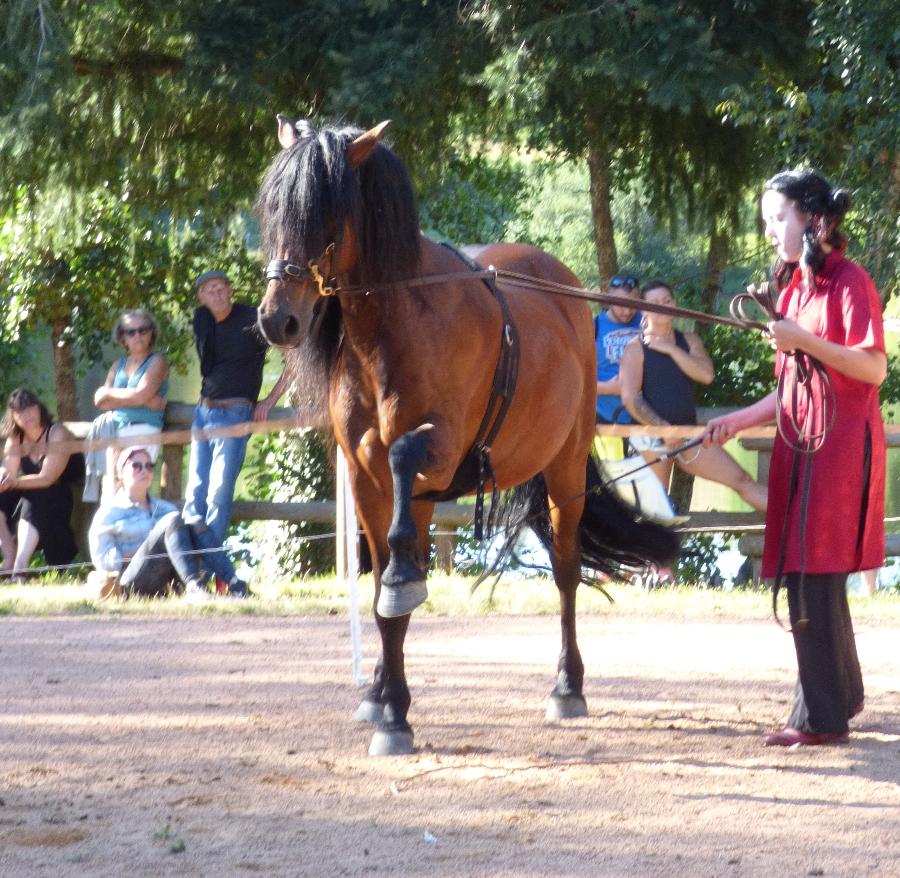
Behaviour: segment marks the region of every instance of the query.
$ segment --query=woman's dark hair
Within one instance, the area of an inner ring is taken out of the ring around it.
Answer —
[[[641,297],[645,298],[647,293],[653,289],[662,288],[666,290],[674,297],[674,293],[672,287],[666,282],[660,279],[655,279],[646,283],[641,289]]]
[[[8,398],[6,410],[0,423],[0,435],[4,438],[14,437],[21,443],[24,438],[24,432],[14,421],[13,414],[35,405],[40,409],[41,423],[42,427],[47,428],[52,422],[52,418],[48,409],[35,394],[24,388],[18,388],[13,390]]]
[[[839,228],[851,203],[851,196],[846,189],[834,189],[826,179],[811,169],[800,168],[781,172],[767,180],[764,190],[778,192],[796,204],[797,209],[810,217],[804,233],[802,261],[814,274],[822,267],[826,255],[821,245],[825,244],[842,252],[846,248],[847,238]],[[775,266],[775,276],[780,288],[788,280],[795,266],[779,262]]]

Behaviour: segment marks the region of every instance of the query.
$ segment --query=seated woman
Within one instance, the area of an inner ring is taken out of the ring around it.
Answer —
[[[636,422],[654,426],[697,424],[693,383],[711,384],[714,376],[713,363],[696,333],[683,333],[673,328],[673,316],[645,311],[643,333],[626,346],[620,366],[621,399]],[[767,504],[767,488],[755,481],[720,445],[696,449],[674,459],[657,460],[667,443],[656,437],[632,437],[631,443],[648,462],[657,461],[652,468],[667,489],[675,460],[682,470],[705,479],[727,485],[755,510],[765,512]],[[643,301],[672,306],[676,304],[671,288],[662,281],[651,281],[642,291]],[[670,447],[676,447],[684,441],[677,439],[669,441]]]
[[[113,338],[127,353],[110,367],[105,383],[95,392],[94,403],[104,414],[95,419],[88,438],[94,439],[118,436],[143,436],[161,432],[168,388],[168,365],[164,356],[154,350],[158,336],[158,325],[153,316],[143,308],[124,311],[113,328]],[[100,486],[105,473],[113,474],[114,448],[89,453],[87,460],[87,475],[83,498],[86,502],[96,502],[100,497]],[[155,462],[160,447],[143,441]],[[105,484],[111,490],[114,480],[110,477]]]
[[[0,571],[22,577],[35,551],[41,549],[48,565],[66,565],[78,554],[70,519],[73,507],[72,483],[80,480],[84,474],[83,454],[57,450],[47,443],[74,439],[73,434],[62,424],[54,423],[46,406],[29,390],[18,388],[10,394],[0,430],[6,441],[0,475],[0,545],[4,557]]]
[[[113,498],[98,509],[89,531],[89,541],[92,561],[102,580],[100,596],[107,597],[113,594],[136,595],[148,597],[166,594],[174,580],[179,591],[183,585],[185,598],[193,602],[209,601],[212,597],[198,568],[191,531],[184,523],[176,507],[168,501],[152,497],[149,493],[154,465],[148,448],[135,446],[123,450],[118,460],[117,471],[122,485]],[[206,556],[206,563],[229,584],[229,592],[235,596],[247,596],[247,586],[238,577],[222,549]]]

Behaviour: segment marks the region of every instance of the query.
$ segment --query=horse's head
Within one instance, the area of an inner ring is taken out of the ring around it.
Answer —
[[[388,121],[362,133],[357,129],[316,129],[306,120],[292,121],[278,116],[278,137],[282,150],[269,167],[257,200],[265,246],[271,258],[266,271],[267,289],[258,311],[260,328],[271,344],[290,348],[316,339],[340,309],[334,297],[340,286],[364,280],[371,262],[369,251],[378,241],[372,241],[370,211],[380,213],[381,225],[391,215],[375,203],[386,184],[367,185],[366,165],[375,165],[376,177],[383,161],[374,161],[375,154],[389,154],[397,164],[400,160],[379,144]]]

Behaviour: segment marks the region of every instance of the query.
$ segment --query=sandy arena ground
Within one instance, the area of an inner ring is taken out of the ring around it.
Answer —
[[[415,618],[407,651],[417,752],[412,758],[367,758],[369,727],[349,721],[359,695],[350,679],[348,625],[340,618],[229,616],[184,619],[125,617],[8,618],[2,621],[3,704],[0,733],[0,876],[348,876],[385,874],[415,876],[900,876],[900,626],[881,622],[857,626],[867,688],[867,705],[848,746],[790,751],[763,748],[760,737],[786,716],[793,671],[792,642],[771,622],[644,620],[615,611],[580,621],[591,717],[562,725],[542,720],[559,644],[553,617]],[[375,649],[373,626],[364,623],[368,669]]]

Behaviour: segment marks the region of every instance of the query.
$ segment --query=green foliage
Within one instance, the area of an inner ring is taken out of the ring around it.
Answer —
[[[345,2],[270,0],[249,4],[236,0],[178,0],[58,0],[38,5],[31,0],[1,0],[8,28],[0,36],[0,182],[0,204],[9,203],[9,192],[21,181],[52,191],[96,189],[126,169],[133,198],[141,206],[189,214],[198,209],[211,214],[250,203],[263,168],[275,149],[275,113],[302,114],[369,124],[392,117],[405,152],[418,165],[439,152],[451,120],[467,94],[461,79],[481,64],[481,40],[460,28],[455,6],[434,0],[406,3],[349,0]]]
[[[813,5],[806,49],[807,65],[793,76],[784,76],[782,71],[767,69],[747,88],[733,88],[720,109],[729,120],[749,130],[765,129],[769,139],[777,145],[779,161],[771,170],[802,163],[820,170],[836,183],[855,191],[855,203],[846,223],[853,239],[851,253],[858,253],[885,298],[897,295],[900,285],[896,269],[900,255],[900,81],[897,70],[900,47],[900,6],[890,0],[820,0]]]
[[[471,154],[453,154],[441,167],[440,171],[419,194],[422,230],[431,237],[457,244],[494,242],[505,239],[510,224],[527,222],[531,213],[532,193],[522,164],[505,155],[495,158]]]
[[[153,311],[163,328],[161,343],[175,367],[182,366],[192,343],[190,316],[195,303],[191,280],[212,263],[230,271],[238,282],[257,277],[258,267],[246,250],[247,223],[238,216],[225,223],[212,223],[201,215],[192,222],[180,222],[163,214],[153,214],[135,205],[128,188],[109,185],[68,198],[49,199],[44,192],[20,186],[14,210],[0,227],[0,339],[6,344],[21,344],[26,331],[61,322],[66,327],[60,341],[77,342],[84,358],[89,361],[100,360],[114,320],[124,308],[145,307]]]
[[[729,88],[749,86],[762,66],[779,68],[793,57],[804,36],[807,3],[788,4],[762,0],[738,6],[730,0],[718,2],[639,2],[599,4],[585,0],[550,6],[540,1],[512,3],[485,0],[467,5],[468,19],[489,34],[496,56],[479,79],[488,91],[499,130],[533,146],[578,158],[592,145],[602,144],[612,163],[615,184],[620,188],[640,174],[656,212],[671,215],[678,195],[686,197],[690,217],[730,215],[733,223],[744,187],[758,175],[752,135],[722,120],[714,108]]]
[[[723,536],[712,534],[691,534],[682,544],[682,553],[673,571],[677,583],[705,587],[715,587],[721,584],[721,576],[717,566],[717,561],[724,544]]]
[[[24,383],[25,375],[35,375],[34,364],[34,348],[29,344],[30,338],[21,334],[20,337],[0,343],[0,404],[5,405],[6,398],[11,391]]]
[[[335,499],[335,482],[329,446],[323,434],[313,430],[303,430],[298,432],[269,434],[249,449],[243,472],[246,483],[254,498],[279,502],[298,502]],[[297,578],[330,573],[335,569],[335,543],[333,538],[320,538],[324,534],[334,532],[331,524],[267,522],[258,535],[258,558],[265,578]]]
[[[888,356],[888,368],[887,375],[880,389],[880,398],[883,409],[889,407],[900,414],[900,355],[894,354]]]

